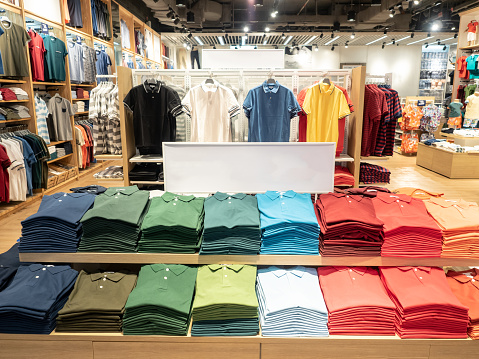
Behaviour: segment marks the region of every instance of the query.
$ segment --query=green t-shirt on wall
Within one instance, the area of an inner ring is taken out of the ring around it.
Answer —
[[[46,51],[45,56],[45,80],[50,81],[65,81],[66,76],[65,67],[65,58],[68,53],[64,42],[56,37],[47,35],[49,36],[42,36],[44,41],[44,46]]]

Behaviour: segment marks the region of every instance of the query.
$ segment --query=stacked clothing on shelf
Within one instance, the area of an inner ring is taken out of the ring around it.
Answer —
[[[15,275],[18,269],[22,265],[27,265],[31,263],[20,262],[19,257],[19,243],[15,243],[10,249],[5,252],[0,254],[0,291],[8,287]]]
[[[245,265],[226,265],[215,264],[199,266],[196,284],[196,292],[192,310],[193,322],[191,332],[191,336],[248,336],[257,335],[259,331],[258,310],[258,302],[255,290],[256,276],[257,272],[255,266]]]
[[[462,199],[431,198],[424,201],[428,212],[438,224],[442,231],[442,238],[443,242],[442,253],[442,257],[465,258],[477,258],[477,254],[479,249],[479,208],[477,202],[469,202]]]
[[[105,169],[101,171],[94,174],[94,178],[99,179],[123,179],[123,167],[121,166],[110,166]]]
[[[139,164],[135,164],[135,166],[129,173],[129,179],[132,181],[148,181],[155,182],[163,180],[163,165],[155,163],[141,163]]]
[[[203,231],[204,209],[204,198],[192,196],[182,196],[167,192],[160,197],[156,197],[151,199],[148,210],[141,226],[141,237],[138,244],[138,252],[163,253],[167,252],[178,253],[195,253],[200,245],[201,236]]]
[[[467,307],[462,304],[454,295],[448,283],[443,269],[434,267],[379,267],[382,282],[396,307],[395,331],[397,335],[404,338],[467,338],[467,328],[469,320]]]
[[[83,216],[91,207],[95,199],[94,195],[83,193],[69,193],[59,192],[52,195],[48,195],[44,196],[37,212],[26,219],[22,222],[22,236],[20,239],[20,252],[76,252],[80,238],[82,234],[82,225],[80,221]]]
[[[83,234],[77,251],[84,252],[133,252],[136,250],[141,224],[147,207],[149,196],[149,192],[139,190],[137,186],[130,186],[128,187],[111,187],[106,191],[100,195],[96,196],[93,208],[86,213],[81,220],[83,227]]]
[[[136,283],[137,275],[127,271],[109,272],[104,272],[98,271],[90,273],[82,270],[77,279],[74,287],[65,305],[58,313],[56,331],[59,332],[121,332],[125,305],[128,298]]]
[[[93,124],[93,133],[94,155],[109,154],[114,154],[118,155],[122,154],[120,119],[119,109],[118,86],[110,82],[102,82],[99,86],[95,87],[90,93],[89,110],[89,118]]]
[[[135,40],[135,52],[140,55],[143,56],[145,56],[145,51],[146,47],[145,40],[143,33],[139,30],[135,30],[134,32]]]
[[[390,183],[390,176],[391,172],[387,168],[377,165],[361,162],[360,167],[360,176],[359,181],[366,184],[379,183]]]
[[[125,306],[125,312],[123,320],[123,334],[128,335],[187,335],[191,316],[191,309],[198,268],[179,264],[153,264],[142,266],[136,286],[129,296]]]
[[[14,92],[13,93],[15,94],[17,100],[28,100],[29,98],[28,93],[24,90],[18,87],[9,87],[9,90]]]
[[[318,280],[318,276],[315,269],[298,266],[284,269],[273,266],[265,268],[258,269],[256,289],[258,300],[262,336],[288,337],[321,336],[328,336],[328,312]]]
[[[204,205],[205,213],[203,239],[200,251],[200,254],[221,254],[244,255],[255,255],[259,252],[261,241],[260,218],[256,197],[240,193],[230,195],[220,192],[216,192],[213,196],[207,197]]]
[[[350,186],[350,187],[354,186],[355,182],[354,176],[351,173],[348,169],[349,168],[339,166],[335,166],[334,177],[334,186]]]
[[[394,143],[395,129],[397,124],[397,120],[401,117],[401,107],[398,92],[386,85],[380,86],[374,84],[370,84],[365,86],[363,132],[362,137],[361,156],[392,156]]]
[[[320,239],[320,251],[322,255],[327,256],[364,255],[380,255],[382,242],[384,237],[383,226],[383,222],[377,218],[376,213],[371,199],[365,196],[341,193],[330,193],[326,194],[321,194],[316,202],[316,206],[322,231]]]
[[[262,233],[261,254],[318,254],[320,228],[311,199],[310,194],[300,194],[290,190],[285,192],[271,191],[256,196],[260,213],[261,227]]]
[[[442,240],[441,231],[439,227],[432,217],[428,214],[426,207],[423,201],[406,195],[378,192],[376,196],[372,200],[376,213],[377,218],[384,222],[384,242],[381,249],[381,256],[416,257],[437,257],[441,256]]]
[[[479,339],[479,271],[476,267],[462,271],[457,271],[449,270],[447,273],[447,281],[453,293],[463,305],[469,308],[468,316],[469,314],[468,335],[473,339]]]
[[[0,100],[5,101],[26,100],[30,99],[29,98],[27,92],[20,88],[16,87],[1,87],[0,90]]]
[[[395,335],[395,311],[396,307],[389,297],[388,293],[385,288],[376,269],[365,267],[318,267],[317,271],[321,288],[328,310],[328,323],[329,333],[335,335]]]
[[[58,311],[63,307],[75,283],[78,272],[67,265],[54,266],[54,265],[32,264],[28,266],[20,266],[11,284],[0,293],[0,333],[45,334],[50,334],[56,326],[56,319]]]
[[[108,5],[100,0],[91,0],[91,9],[93,29],[93,35],[107,40],[110,40],[112,36],[112,31],[110,25],[110,14],[108,10]]]

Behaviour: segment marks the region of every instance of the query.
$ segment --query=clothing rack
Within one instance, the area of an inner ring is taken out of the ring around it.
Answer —
[[[378,84],[376,85],[383,84],[391,86],[392,86],[392,73],[387,73],[383,75],[378,75],[366,74],[366,84]]]
[[[29,132],[28,129],[28,125],[22,124],[21,125],[9,126],[1,128],[0,129],[0,134],[26,130]]]

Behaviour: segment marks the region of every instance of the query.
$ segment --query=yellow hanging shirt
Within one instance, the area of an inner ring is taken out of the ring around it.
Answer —
[[[351,113],[347,102],[343,92],[334,86],[334,84],[329,85],[322,82],[312,86],[307,92],[303,105],[303,109],[307,116],[307,142],[337,142],[339,134],[338,127],[338,120],[345,117]]]

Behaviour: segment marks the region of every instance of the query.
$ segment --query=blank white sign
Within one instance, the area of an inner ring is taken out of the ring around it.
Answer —
[[[280,69],[284,69],[284,50],[280,49],[232,49],[202,49],[202,62],[203,68],[208,69],[270,69],[275,68]]]
[[[185,193],[213,193],[217,191],[226,192],[260,193],[269,190],[277,190],[281,191],[292,190],[301,193],[324,193],[332,191],[334,185],[335,143],[234,143],[170,143],[163,143],[165,190],[172,192]]]

